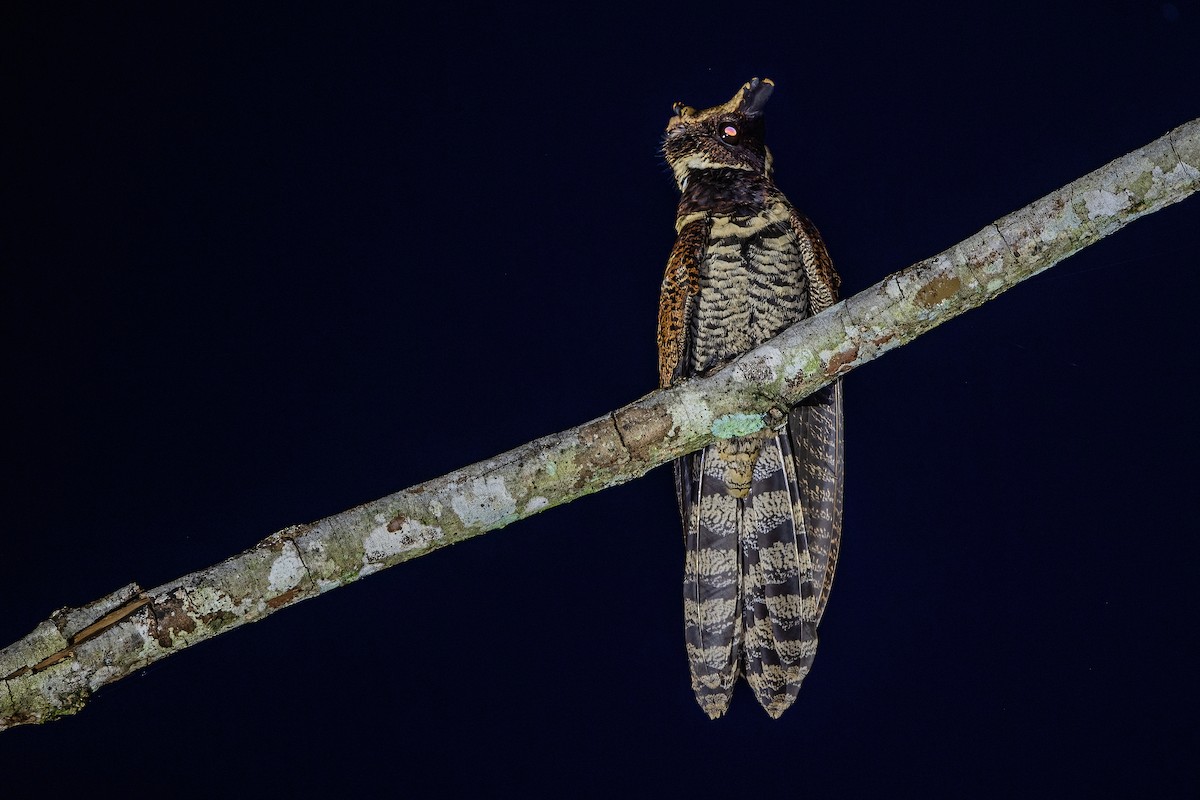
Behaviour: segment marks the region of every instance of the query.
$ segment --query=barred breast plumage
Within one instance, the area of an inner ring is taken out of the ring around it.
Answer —
[[[784,203],[779,203],[758,214],[713,214],[710,218],[709,236],[699,270],[700,288],[690,333],[693,338],[690,370],[695,374],[727,361],[762,343],[807,314],[808,301],[807,282],[803,271],[795,268],[800,262],[794,234],[789,225],[790,210]]]
[[[816,654],[817,632],[836,562],[841,523],[842,451],[840,386],[835,384],[790,411],[782,425],[718,441],[676,463],[677,487],[685,532],[685,633],[694,689],[701,706],[713,719],[726,711],[738,675],[743,672],[760,703],[775,718],[792,704]],[[838,281],[816,228],[791,206],[771,181],[771,157],[763,141],[762,107],[774,84],[756,79],[746,84],[727,104],[698,112],[679,103],[668,126],[663,148],[682,192],[677,221],[678,238],[668,263],[660,305],[659,336],[660,383],[665,386],[690,376],[705,374],[835,301]]]

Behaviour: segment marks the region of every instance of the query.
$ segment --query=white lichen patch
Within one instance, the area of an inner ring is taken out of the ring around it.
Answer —
[[[1165,173],[1158,167],[1153,168],[1156,179],[1165,175],[1167,184],[1179,184],[1196,180],[1200,175],[1200,170],[1186,162],[1180,161],[1169,173]]]
[[[736,380],[740,381],[761,382],[769,382],[774,380],[783,362],[782,352],[776,346],[764,345],[751,352],[733,368],[732,373]]]
[[[1061,215],[1046,219],[1040,234],[1041,241],[1045,243],[1053,242],[1063,233],[1078,230],[1082,223],[1074,209],[1068,206],[1063,208]],[[1094,214],[1089,217],[1094,219]]]
[[[491,524],[516,512],[516,502],[508,490],[503,479],[497,476],[491,476],[484,478],[475,478],[467,485],[451,484],[446,488],[452,495],[451,504],[453,509],[465,526],[471,527]]]
[[[549,502],[547,498],[542,496],[535,496],[528,501],[523,512],[526,514],[531,514],[544,508],[548,505]]]
[[[1082,196],[1084,200],[1089,221],[1101,217],[1111,217],[1127,209],[1130,205],[1131,198],[1130,193],[1126,190],[1118,194],[1106,191],[1102,189],[1098,189],[1084,192]]]
[[[808,349],[801,349],[793,360],[788,361],[784,366],[783,371],[783,376],[785,381],[790,384],[794,382],[797,377],[806,374],[811,371],[815,371],[816,354],[812,351]]]
[[[995,275],[1004,272],[1005,262],[1002,255],[998,255],[984,264],[983,269],[984,274],[991,275]]]
[[[186,591],[186,604],[192,616],[200,618],[211,616],[216,616],[223,612],[230,613],[237,613],[239,606],[229,595],[210,586],[201,584]],[[176,593],[183,593],[182,588]]]
[[[295,546],[289,543],[280,553],[271,565],[268,578],[268,588],[273,592],[281,592],[298,586],[307,572]]]
[[[363,542],[363,560],[364,568],[360,574],[365,575],[376,570],[367,570],[368,566],[413,550],[426,548],[444,536],[443,530],[439,527],[427,525],[415,520],[406,519],[396,531],[389,531],[387,525],[379,525],[372,529]]]
[[[706,399],[702,393],[691,390],[683,391],[678,395],[679,403],[672,415],[672,425],[668,432],[668,436],[677,436],[682,430],[696,433],[707,428],[712,415]]]

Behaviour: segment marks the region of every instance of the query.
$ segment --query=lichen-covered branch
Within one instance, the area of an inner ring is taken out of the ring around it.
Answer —
[[[148,590],[131,584],[82,608],[59,610],[20,641],[0,651],[0,728],[44,721],[79,710],[94,690],[186,647],[372,573],[602,489],[637,478],[656,466],[703,446],[719,435],[743,434],[770,423],[777,413],[844,373],[981,304],[1136,219],[1189,196],[1200,185],[1200,120],[1196,120],[998,221],[942,253],[910,267],[787,331],[714,375],[651,394],[601,418],[320,521],[283,530],[223,562]]]

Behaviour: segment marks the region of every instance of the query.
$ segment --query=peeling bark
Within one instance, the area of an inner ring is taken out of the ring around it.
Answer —
[[[286,528],[221,563],[148,590],[132,584],[81,608],[60,610],[0,654],[0,729],[76,713],[96,689],[190,645],[367,575],[613,485],[635,479],[655,467],[710,443],[718,421],[779,412],[842,375],[1016,285],[1138,218],[1189,196],[1200,184],[1200,120],[1195,120],[987,227],[946,251],[902,270],[819,315],[799,323],[712,376],[653,393],[603,417],[312,524]]]

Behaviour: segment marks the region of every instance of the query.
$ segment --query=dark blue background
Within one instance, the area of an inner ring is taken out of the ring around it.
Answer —
[[[285,525],[315,520],[600,415],[654,388],[656,295],[673,234],[675,190],[656,148],[672,102],[720,103],[753,74],[778,82],[767,114],[779,185],[823,230],[850,294],[981,229],[984,225],[1200,114],[1200,3],[1042,2],[945,6],[789,3],[559,7],[248,9],[24,12],[10,24],[8,131],[3,370],[8,410],[0,645],[18,639],[58,606],[84,604],[132,580],[149,587],[223,559]],[[843,554],[815,668],[792,712],[772,722],[742,689],[726,719],[709,723],[691,699],[682,640],[682,550],[669,469],[421,559],[216,639],[102,691],[78,717],[0,734],[5,794],[47,774],[58,795],[102,783],[189,795],[604,795],[832,797],[874,795],[1195,796],[1200,784],[1194,351],[1200,199],[1157,214],[846,379],[848,486]]]

